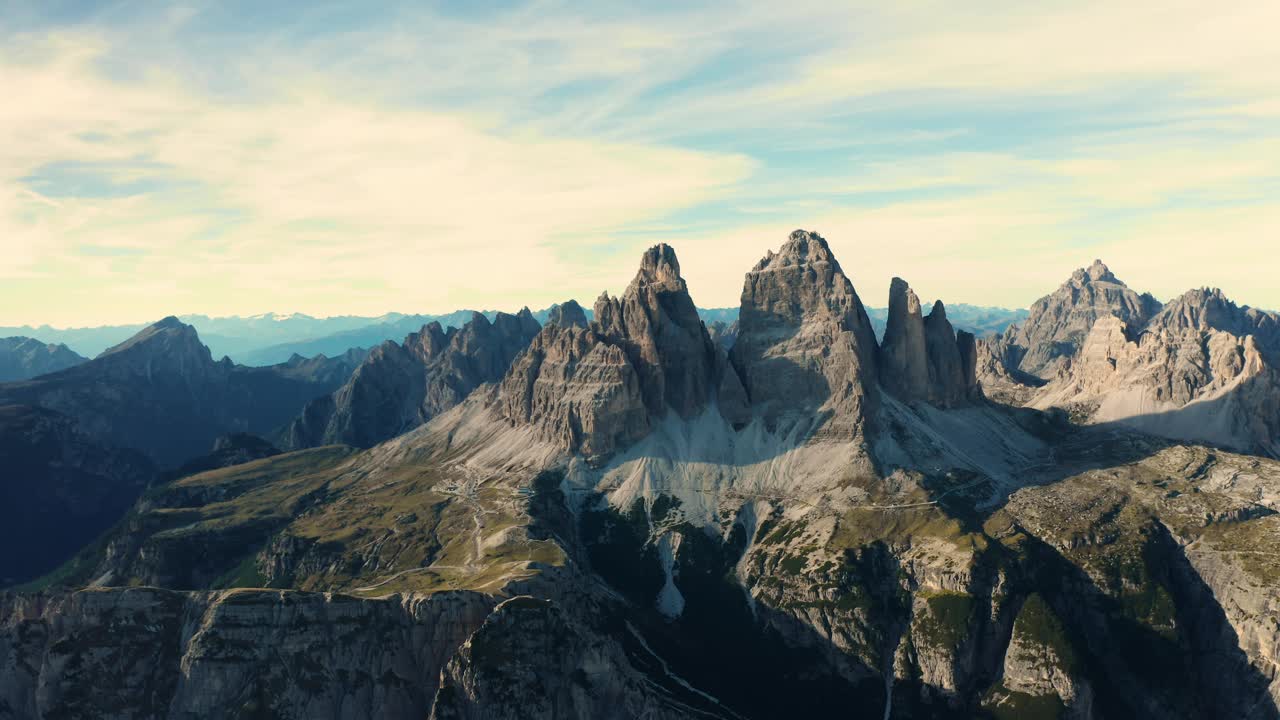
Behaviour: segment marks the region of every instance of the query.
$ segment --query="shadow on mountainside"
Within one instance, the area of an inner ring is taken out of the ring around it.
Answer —
[[[1229,718],[1272,720],[1280,715],[1268,691],[1269,679],[1248,661],[1219,602],[1191,565],[1174,539],[1156,522],[1146,529],[1140,558],[1113,557],[1099,570],[1112,586],[1105,590],[1075,562],[1045,543],[1031,538],[1025,564],[1029,590],[1040,593],[1063,621],[1073,650],[1083,657],[1074,666],[1090,683],[1099,717],[1174,718]]]
[[[588,504],[577,529],[585,565],[630,602],[624,622],[617,623],[629,657],[639,670],[656,674],[660,663],[662,675],[678,677],[700,692],[711,695],[732,712],[717,715],[737,718],[834,717],[862,708],[877,715],[885,703],[885,685],[878,671],[839,651],[809,627],[794,623],[788,625],[786,638],[769,618],[776,614],[772,609],[752,603],[731,572],[747,543],[739,528],[726,544],[693,527],[682,528],[678,588],[683,603],[678,618],[665,615],[656,607],[666,579],[659,550],[650,540],[650,517],[639,501],[626,514]]]
[[[1140,414],[1132,417],[1098,424],[1096,428],[1147,434],[1167,439],[1171,444],[1182,443],[1199,444],[1241,454],[1254,455],[1280,460],[1280,384],[1268,376],[1254,376],[1218,397],[1162,412]]]
[[[1095,424],[1080,424],[1072,420],[1071,409],[1054,408],[1044,411],[987,401],[988,408],[1009,418],[1028,434],[1043,442],[1047,449],[1043,457],[1021,469],[1005,492],[991,498],[974,500],[983,508],[980,521],[1004,505],[1010,495],[1021,487],[1049,485],[1090,471],[1125,466],[1140,462],[1176,446],[1199,446],[1270,460],[1276,459],[1280,441],[1280,397],[1262,380],[1244,383],[1220,397],[1174,410]],[[1241,408],[1254,408],[1256,421],[1247,428],[1253,432],[1252,445],[1231,440],[1244,440],[1239,434],[1232,438],[1224,430],[1240,417]],[[936,481],[926,487],[941,506],[954,490],[954,483],[940,482]],[[1266,439],[1269,432],[1273,435],[1268,448]],[[934,411],[953,414],[957,411]]]

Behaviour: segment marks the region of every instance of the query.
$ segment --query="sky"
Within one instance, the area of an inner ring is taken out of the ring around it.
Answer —
[[[867,305],[884,306],[891,277],[905,277],[923,298],[1025,308],[1097,257],[1131,286],[1166,300],[1196,286],[1220,286],[1237,302],[1280,310],[1280,45],[1273,36],[1280,17],[1276,0],[1075,2],[580,2],[274,2],[116,3],[10,0],[0,7],[0,256],[0,323],[75,326],[148,321],[170,314],[245,315],[271,311],[331,315],[540,307],[571,297],[587,303],[625,288],[645,247],[663,241],[675,247],[695,302],[705,308],[737,305],[745,271],[798,227],[822,233]]]

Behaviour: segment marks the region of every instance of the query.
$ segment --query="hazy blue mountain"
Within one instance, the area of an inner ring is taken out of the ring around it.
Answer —
[[[28,337],[0,337],[0,382],[8,382],[28,379],[67,368],[84,362],[88,359],[81,356],[62,344],[50,344]]]
[[[439,322],[442,327],[461,328],[477,311],[462,309],[447,314],[414,314],[390,313],[376,317],[351,315],[317,318],[302,314],[268,313],[250,316],[210,317],[202,315],[178,316],[182,321],[194,327],[215,358],[226,356],[243,365],[259,366],[283,363],[295,355],[310,357],[321,354],[334,358],[353,348],[368,350],[388,340],[400,341],[432,322]],[[95,357],[106,349],[125,341],[144,328],[145,324],[124,324],[86,328],[54,328],[47,325],[0,327],[0,336],[15,335],[37,338],[44,343],[63,344],[76,353],[88,357]],[[958,303],[947,307],[954,326],[981,336],[1000,332],[1011,323],[1026,317],[1027,311],[969,305]],[[728,327],[737,321],[738,307],[700,308],[698,314],[708,326],[718,322]],[[866,308],[878,335],[882,333],[887,308]],[[545,323],[549,307],[532,313],[539,323]],[[479,312],[492,321],[498,311],[484,310]],[[588,321],[593,317],[591,306],[583,305]]]
[[[75,328],[55,328],[48,325],[30,326],[12,326],[0,327],[0,337],[9,336],[20,336],[34,338],[44,343],[65,345],[73,351],[83,356],[91,358],[96,356],[106,349],[122,342],[147,326],[145,323]]]
[[[275,364],[287,361],[293,354],[308,357],[320,354],[335,356],[353,348],[370,349],[388,340],[401,341],[409,334],[420,331],[427,323],[438,322],[443,327],[461,328],[478,311],[491,321],[496,315],[496,311],[460,310],[443,315],[427,315],[421,314],[405,315],[395,314],[371,320],[360,326],[339,331],[260,346],[254,350],[231,356],[235,360],[247,365],[258,366]]]
[[[269,367],[244,367],[225,359],[216,362],[194,328],[171,316],[148,327],[90,361],[34,379],[0,385],[0,404],[18,404],[51,409],[74,420],[80,431],[106,446],[139,449],[159,465],[172,466],[208,451],[218,437],[233,432],[269,433],[291,419],[311,400],[339,388],[364,357],[359,351],[330,358],[293,358],[288,362]]]
[[[181,315],[179,319],[195,328],[215,358],[228,356],[237,362],[256,365],[286,362],[294,353],[309,357],[322,353],[332,357],[357,347],[368,349],[387,339],[400,339],[434,320],[448,326],[459,327],[471,318],[471,310],[460,310],[442,315],[390,313],[379,316],[359,316],[349,315],[319,318],[301,314],[268,313],[250,316],[211,317],[203,315]],[[95,357],[107,349],[125,341],[145,328],[146,324],[137,323],[78,328],[55,328],[48,325],[0,327],[0,337],[12,335],[39,339],[43,343],[65,344],[69,349],[86,357]],[[485,311],[486,316],[493,317],[493,311]]]

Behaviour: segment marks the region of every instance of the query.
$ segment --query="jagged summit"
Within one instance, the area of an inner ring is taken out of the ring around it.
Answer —
[[[596,324],[601,334],[622,348],[640,376],[642,393],[650,415],[661,417],[668,407],[684,418],[700,413],[709,400],[714,354],[713,346],[682,277],[674,249],[665,244],[659,244],[644,252],[637,275],[619,299],[603,295],[595,307]]]
[[[169,316],[141,330],[125,341],[104,351],[98,356],[98,360],[118,370],[126,368],[148,375],[163,370],[174,375],[186,377],[201,377],[209,374],[216,365],[210,350],[201,341],[195,327],[182,322],[174,316]]]
[[[776,253],[770,250],[757,264],[752,270],[757,272],[769,268],[777,268],[803,264],[833,263],[837,272],[842,272],[826,240],[817,233],[798,229],[790,234],[787,240]]]
[[[1036,382],[1050,379],[1079,348],[1093,326],[1101,318],[1114,315],[1133,327],[1145,325],[1161,308],[1161,303],[1149,294],[1135,292],[1119,279],[1099,259],[1090,266],[1076,270],[1069,279],[1053,292],[1033,304],[1026,320],[1010,328],[998,338],[988,342],[984,352],[992,354],[1010,372],[1024,375]]]
[[[365,448],[404,433],[460,403],[480,385],[501,380],[513,361],[542,329],[526,307],[514,315],[499,311],[492,321],[478,312],[461,328],[444,328],[435,320],[401,342],[387,341],[373,350],[342,387],[307,404],[303,411],[284,429],[279,440],[285,448],[298,449],[338,442]]]
[[[533,426],[542,437],[593,459],[603,459],[623,446],[647,434],[652,422],[671,412],[686,419],[698,415],[712,403],[726,368],[717,362],[717,347],[711,340],[688,293],[674,249],[662,243],[644,252],[636,275],[620,298],[603,293],[595,303],[594,321],[589,323],[576,303],[564,305],[571,322],[549,322],[511,369],[502,383],[502,413],[509,421]]]
[[[1280,319],[1275,314],[1234,303],[1219,288],[1201,288],[1188,291],[1170,302],[1144,327],[1149,332],[1195,330],[1203,332],[1214,331],[1228,332],[1239,337],[1254,336],[1260,347],[1268,354],[1280,354]]]
[[[891,279],[888,303],[888,315],[883,338],[880,348],[880,380],[888,391],[905,399],[922,399],[927,396],[928,379],[927,355],[921,304],[917,296],[906,281],[898,277]]]
[[[683,287],[684,281],[681,275],[680,266],[674,248],[663,242],[650,248],[642,255],[640,268],[632,284],[644,281],[661,284]]]
[[[595,304],[595,321],[561,322],[558,310],[503,380],[500,396],[503,415],[512,422],[537,428],[539,435],[598,462],[645,435],[668,412],[689,420],[713,405],[731,426],[739,430],[758,418],[767,431],[847,441],[863,438],[882,385],[901,400],[953,407],[981,398],[975,379],[976,345],[972,334],[955,332],[940,301],[925,319],[917,296],[901,278],[893,279],[888,330],[883,350],[876,342],[868,313],[825,240],[815,233],[797,229],[778,250],[768,252],[745,277],[734,345],[729,353],[711,339],[691,300],[673,248],[658,244],[643,254],[637,274],[619,298],[603,292]]]
[[[947,319],[945,305],[939,300],[935,302],[929,315],[922,317],[920,301],[907,282],[896,277],[891,281],[888,314],[884,336],[880,349],[880,379],[885,390],[902,400],[927,402],[942,407],[956,406],[977,399],[976,360],[976,345],[972,335],[963,331],[958,335]]]
[[[730,358],[755,413],[770,427],[814,421],[814,417],[832,435],[851,437],[860,432],[870,401],[867,386],[875,377],[876,343],[870,322],[862,302],[823,238],[815,233],[799,230],[792,233],[777,253],[769,252],[746,276],[741,300],[738,333]]]
[[[563,303],[553,305],[548,309],[547,324],[563,327],[575,326],[584,328],[589,324],[584,310],[576,300],[569,299]]]
[[[23,336],[0,338],[0,383],[24,380],[66,369],[87,361],[87,359],[74,352],[64,344],[54,344]]]
[[[1102,282],[1125,286],[1125,284],[1117,278],[1103,261],[1099,259],[1095,259],[1089,267],[1076,270],[1073,274],[1073,280],[1080,282]]]

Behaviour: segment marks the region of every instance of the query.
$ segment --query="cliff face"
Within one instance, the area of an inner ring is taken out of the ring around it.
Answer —
[[[714,360],[714,349],[681,276],[679,264],[673,249],[662,243],[643,254],[640,268],[621,298],[612,298],[606,293],[597,300],[594,311],[599,333],[606,342],[622,348],[639,376],[645,405],[651,415],[660,417],[669,408],[682,417],[691,417],[705,408],[711,394]]]
[[[371,600],[329,594],[263,590],[186,593],[150,588],[81,591],[59,596],[0,596],[0,677],[0,718],[94,717],[287,717],[310,718],[381,717],[427,717],[434,700],[442,666],[481,623],[493,601],[473,593],[442,593],[426,597],[393,597]]]
[[[1098,320],[1079,351],[1048,386],[1039,391],[1031,402],[1033,408],[1064,407],[1093,423],[1114,422],[1172,439],[1208,442],[1242,451],[1280,457],[1280,377],[1274,364],[1280,347],[1273,338],[1274,317],[1235,307],[1218,293],[1194,291],[1174,301],[1141,329],[1132,328],[1115,316]]]
[[[366,448],[414,428],[460,403],[481,384],[498,381],[541,328],[526,307],[517,316],[499,312],[492,322],[477,312],[461,329],[444,330],[436,321],[407,337],[403,343],[387,342],[375,348],[341,388],[308,404],[282,433],[280,441],[285,448],[295,449],[340,443]],[[570,322],[574,319],[571,307],[567,309]]]
[[[920,301],[904,280],[895,277],[891,284],[888,319],[880,353],[881,382],[887,391],[903,400],[926,402],[939,407],[955,407],[982,399],[976,378],[977,356],[976,342],[972,334],[962,331],[957,335],[947,318],[945,307],[941,301],[936,301],[929,315],[922,318]]]
[[[1062,361],[1075,353],[1096,322],[1101,318],[1113,316],[1133,326],[1142,326],[1160,310],[1161,304],[1150,295],[1136,293],[1121,281],[1100,261],[1096,261],[1089,267],[1076,270],[1070,279],[1051,294],[1034,303],[1026,320],[1010,328],[1003,334],[1005,355],[1002,359],[1011,368],[1034,378],[1049,379],[1055,374]]]
[[[594,321],[588,324],[575,314],[573,323],[549,323],[514,364],[501,384],[502,412],[509,422],[531,427],[538,436],[597,464],[644,436],[669,413],[691,419],[715,404],[726,417],[743,421],[741,387],[717,345],[712,342],[689,295],[673,249],[659,244],[643,254],[638,272],[621,297],[600,296],[594,309]]]
[[[650,420],[642,393],[640,377],[621,346],[608,344],[594,328],[549,326],[536,337],[528,350],[514,365],[502,385],[504,414],[511,420],[532,425],[541,436],[564,447],[581,453],[589,459],[604,458],[648,433]]]
[[[771,252],[746,275],[736,336],[730,356],[754,414],[760,417],[767,427],[784,429],[806,423],[815,423],[827,435],[849,438],[860,432],[874,398],[876,342],[867,313],[853,287],[822,236],[797,229],[776,254]]]

